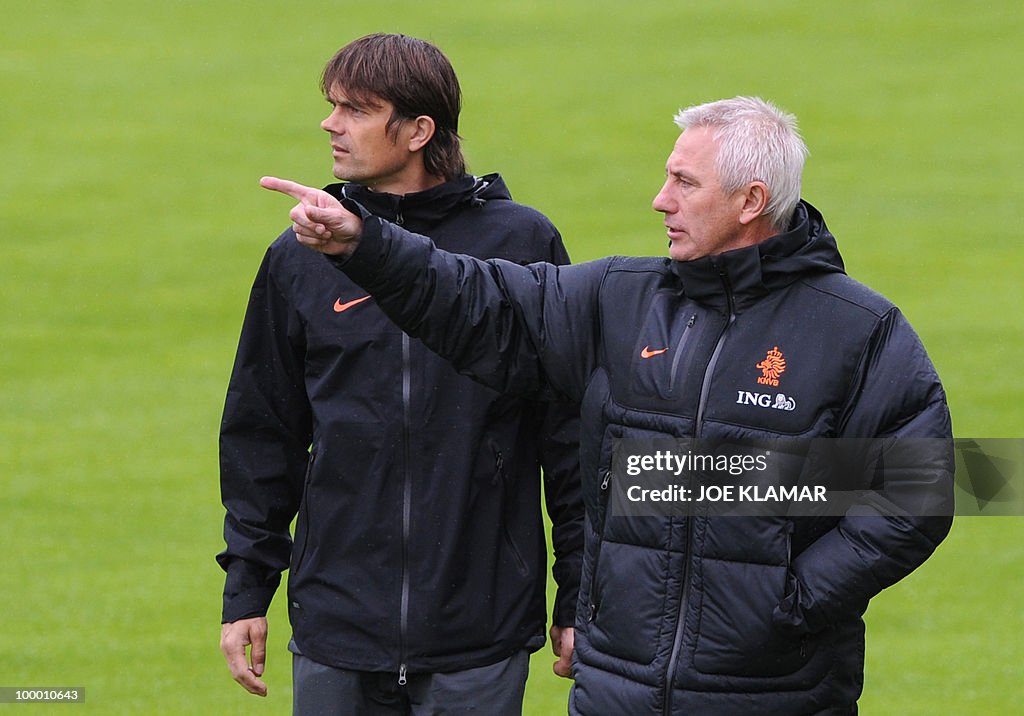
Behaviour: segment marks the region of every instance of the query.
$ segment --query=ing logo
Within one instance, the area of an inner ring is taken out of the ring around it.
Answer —
[[[783,354],[776,345],[773,349],[768,352],[764,360],[754,366],[762,371],[762,375],[757,378],[756,382],[761,385],[779,387],[779,378],[786,369],[786,361]]]

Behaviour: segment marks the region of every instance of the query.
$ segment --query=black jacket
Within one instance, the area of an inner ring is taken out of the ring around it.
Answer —
[[[226,572],[223,621],[265,614],[283,570],[289,569],[289,607],[295,643],[303,654],[322,663],[350,669],[414,673],[463,669],[495,662],[522,648],[540,648],[545,634],[546,545],[541,512],[541,468],[555,551],[555,624],[573,625],[583,541],[578,458],[578,407],[567,403],[548,406],[503,396],[457,374],[451,366],[394,326],[363,290],[297,242],[290,228],[270,246],[254,283],[228,390],[221,432],[221,479],[227,548],[217,558]],[[556,229],[538,212],[513,202],[500,176],[467,177],[406,197],[374,193],[357,185],[331,185],[328,192],[353,197],[381,216],[433,237],[442,246],[484,258],[565,263],[569,260]],[[297,514],[294,543],[288,527]]]
[[[428,241],[371,218],[365,220],[362,241],[350,259],[335,262],[378,300],[380,307],[432,347],[492,387],[516,393],[552,390],[582,402],[582,464],[587,537],[576,630],[576,677],[569,710],[577,714],[776,714],[851,713],[863,687],[863,613],[871,596],[905,576],[925,560],[948,532],[951,518],[902,516],[866,505],[834,517],[607,517],[613,448],[622,439],[701,438],[938,438],[938,458],[896,475],[901,489],[934,489],[951,496],[952,431],[943,389],[920,341],[898,310],[886,299],[846,276],[833,238],[815,208],[801,202],[791,230],[755,246],[685,263],[656,258],[611,258],[570,267],[483,262],[438,251]],[[775,386],[756,383],[773,348],[788,364]],[[743,401],[746,392],[766,393],[769,401]]]

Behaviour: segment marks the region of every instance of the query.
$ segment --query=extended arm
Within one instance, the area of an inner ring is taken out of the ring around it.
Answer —
[[[265,177],[260,184],[300,200],[290,213],[299,242],[327,255],[352,279],[373,295],[381,309],[399,326],[478,381],[500,391],[524,395],[553,394],[579,401],[591,372],[596,368],[600,330],[597,299],[608,261],[562,267],[543,262],[524,266],[501,260],[484,261],[439,250],[428,240],[363,212],[361,216],[348,210],[361,211],[357,205],[344,206],[327,193],[284,180]]]

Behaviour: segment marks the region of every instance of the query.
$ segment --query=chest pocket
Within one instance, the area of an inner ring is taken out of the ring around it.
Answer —
[[[628,404],[634,408],[691,417],[695,414],[703,372],[709,351],[723,325],[722,318],[695,304],[681,300],[674,292],[661,292],[654,297],[640,329],[636,331],[629,362]]]

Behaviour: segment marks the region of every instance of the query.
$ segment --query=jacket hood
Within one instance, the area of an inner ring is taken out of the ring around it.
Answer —
[[[683,293],[696,301],[724,310],[728,309],[730,299],[734,311],[738,312],[768,293],[811,275],[825,273],[845,273],[843,262],[834,237],[829,231],[820,212],[802,199],[798,204],[789,230],[755,245],[685,262],[672,261],[672,270],[681,280]]]
[[[352,199],[372,213],[390,222],[416,229],[428,228],[436,225],[450,214],[453,209],[462,204],[480,205],[489,200],[511,200],[510,192],[499,174],[494,173],[480,177],[465,175],[423,191],[400,195],[372,191],[366,186],[354,183],[338,183],[326,186],[324,190],[339,199]]]

